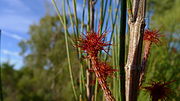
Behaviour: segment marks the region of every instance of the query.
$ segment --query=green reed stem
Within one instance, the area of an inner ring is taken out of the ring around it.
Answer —
[[[97,101],[97,92],[98,84],[98,80],[96,79],[95,87],[94,100],[95,101]]]
[[[73,4],[74,8],[73,6],[75,20],[76,28],[76,33],[78,37],[79,37],[79,36],[78,23],[79,25],[77,14],[76,4],[76,0],[73,0]]]
[[[62,6],[63,4],[63,11],[64,17],[63,15],[64,22],[65,36],[66,47],[68,62],[69,66],[69,70],[71,81],[72,86],[75,98],[76,100],[77,98],[77,94],[75,88],[74,81],[72,73],[72,68],[70,58],[69,48],[68,41],[68,33],[66,19],[67,21],[66,16],[65,9],[64,0]]]
[[[90,11],[90,1],[92,0],[88,0],[88,20],[87,31],[91,30],[90,29],[90,14],[91,16]]]
[[[105,26],[105,31],[107,29],[109,21],[109,18],[112,11],[112,0],[110,0],[108,12],[107,18]]]
[[[101,23],[100,28],[100,33],[102,33],[103,21],[104,23],[103,19],[104,19],[103,13],[104,9],[103,11],[104,6],[103,8],[104,4],[104,0],[101,0],[100,3],[100,22],[98,23]]]
[[[55,1],[53,0],[52,1],[52,3],[55,8],[56,12],[57,13],[61,23],[63,24],[63,20],[61,14],[60,16],[60,11],[59,11]]]
[[[115,54],[117,54],[115,56],[116,60],[115,63],[116,61],[115,69],[119,69],[118,64],[119,66],[119,40],[120,42],[119,37],[119,27],[117,24],[116,28],[116,32],[115,36],[116,34],[115,39],[115,48],[116,46],[115,50]],[[118,72],[114,73],[116,74],[115,77],[116,75],[115,79],[116,77],[115,81],[116,79],[116,98],[118,101],[120,97],[119,94],[120,96],[119,92],[120,93],[118,89],[119,89],[119,78],[118,77],[120,76]]]
[[[115,46],[113,46],[112,49],[112,63],[114,67],[116,65],[115,60]],[[116,95],[116,78],[113,78],[113,95]],[[115,38],[114,36],[112,42],[113,40],[113,45],[115,42]],[[115,97],[116,99],[116,96]]]
[[[65,4],[64,0],[63,1],[62,5],[63,7],[63,15],[64,13],[63,20],[58,9],[55,1],[53,0],[52,1],[52,2],[55,8],[57,13],[60,20],[63,25],[65,32],[65,40],[66,48],[68,63],[69,71],[71,82],[72,87],[76,101],[77,99],[77,94],[75,88],[74,81],[72,73],[72,68],[71,63],[69,50],[68,39],[68,33],[66,19],[65,7],[64,2]]]
[[[120,0],[117,5],[115,14],[114,21],[113,20],[113,15],[111,10],[111,19],[112,33],[111,34],[109,43],[111,43],[112,39],[114,35],[114,29],[116,22],[118,14],[118,12],[120,5]],[[105,61],[109,60],[108,59],[108,55],[106,55]],[[107,54],[110,50],[110,46],[108,46],[108,49]]]
[[[69,0],[65,0],[67,1],[68,11],[70,15],[69,14],[70,18],[70,21],[73,28],[73,32],[76,40],[77,38],[77,37],[74,26],[75,25],[73,19],[72,14],[70,9]]]
[[[121,101],[125,101],[125,67],[124,69],[125,63],[125,41],[126,25],[126,7],[127,3],[126,5],[126,0],[121,0],[121,10],[120,25],[120,34],[119,32],[120,36],[119,38],[120,40],[120,52],[119,57],[120,57],[119,61],[120,71],[120,89],[119,89],[121,96]]]
[[[128,12],[128,13],[131,18],[133,14],[132,13],[132,4],[131,0],[127,0],[127,4]],[[125,0],[125,1],[126,1],[126,0]]]
[[[86,0],[84,0],[83,3],[83,10],[82,14],[81,27],[81,32],[83,32],[84,26],[84,22],[85,10],[86,4]]]

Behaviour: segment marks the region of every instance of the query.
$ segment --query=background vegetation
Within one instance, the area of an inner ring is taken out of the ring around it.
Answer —
[[[40,20],[38,24],[31,25],[29,32],[30,38],[26,41],[22,41],[19,45],[22,50],[21,55],[24,56],[24,66],[19,70],[13,69],[14,65],[7,62],[1,65],[2,73],[2,83],[4,99],[6,101],[74,101],[75,98],[71,84],[72,84],[70,76],[69,77],[68,59],[66,55],[66,46],[65,48],[66,41],[64,38],[65,33],[68,35],[69,39],[67,40],[69,45],[72,74],[74,82],[76,92],[81,99],[86,100],[85,89],[85,73],[81,73],[84,71],[85,72],[88,65],[85,61],[81,61],[82,57],[77,56],[77,50],[73,46],[75,37],[78,37],[78,33],[88,30],[88,23],[84,22],[84,19],[76,16],[75,13],[70,14],[66,14],[65,19],[64,18],[64,14],[57,16],[48,14]],[[180,29],[180,0],[164,0],[160,1],[156,0],[148,0],[147,11],[147,28],[155,28],[160,30],[160,32],[164,37],[161,38],[161,42],[157,45],[153,45],[148,63],[148,69],[144,85],[148,85],[149,82],[154,81],[168,81],[177,80],[168,86],[172,87],[173,94],[169,97],[168,101],[178,101],[180,98],[179,92],[180,88],[179,84],[180,70]],[[101,28],[106,29],[106,27],[110,27],[111,35],[115,33],[113,37],[112,37],[114,44],[110,52],[111,58],[108,59],[109,62],[116,60],[118,60],[113,54],[117,51],[118,47],[116,47],[118,42],[117,38],[119,33],[118,27],[119,20],[117,19],[119,14],[113,16],[113,11],[116,12],[117,6],[110,11],[111,6],[106,6],[109,8],[102,8],[102,13],[107,13],[105,17],[107,17],[109,13],[111,18],[104,18],[104,27]],[[119,99],[119,94],[115,89],[119,89],[119,79],[115,77],[120,74],[116,73],[114,78],[109,79],[114,81],[110,84],[114,94],[117,99]],[[141,89],[139,101],[149,101],[149,94]],[[98,96],[96,101],[101,101],[102,97],[101,89],[98,89],[97,92]],[[66,22],[68,33],[64,29],[63,22]],[[101,2],[104,0],[101,0],[98,5],[106,5],[106,2]],[[115,68],[119,68],[116,63],[111,63]],[[96,23],[95,29],[97,29],[98,21],[94,23]],[[105,59],[107,57],[102,54],[102,58]],[[63,21],[58,19],[63,17]],[[106,26],[110,23],[112,26]],[[111,3],[108,0],[107,4]],[[72,27],[74,23],[76,26]],[[105,19],[113,19],[111,20],[106,20]],[[113,26],[115,23],[117,26]],[[95,91],[97,89],[95,85]],[[67,4],[67,8],[69,7]]]

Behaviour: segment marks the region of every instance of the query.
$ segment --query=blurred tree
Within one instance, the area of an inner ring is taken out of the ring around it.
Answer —
[[[33,75],[34,77],[31,81],[31,77],[27,76],[23,76],[22,80],[23,81],[19,82],[19,86],[23,86],[37,90],[39,96],[36,96],[38,101],[43,95],[44,97],[42,98],[48,98],[45,100],[52,101],[61,101],[59,100],[68,101],[73,101],[73,94],[70,83],[68,70],[65,46],[64,35],[64,31],[62,25],[59,20],[57,16],[53,16],[47,15],[45,17],[40,20],[39,24],[32,25],[30,28],[30,39],[26,41],[22,41],[22,42],[18,44],[21,46],[22,50],[21,55],[26,55],[25,56],[25,65],[26,67],[33,68]],[[78,64],[79,64],[74,53],[73,54],[73,49],[72,44],[70,48],[71,52],[71,56],[73,68],[74,75],[78,75]],[[77,80],[78,76],[74,76]],[[69,26],[70,21],[67,21]],[[29,80],[28,83],[24,81]],[[33,96],[33,92],[32,91],[30,94],[32,93]],[[30,86],[32,87],[28,87],[28,85]],[[23,97],[26,98],[26,96]]]
[[[12,65],[7,62],[8,63],[3,63],[1,67],[2,67],[3,83],[3,94],[5,99],[3,100],[8,101],[47,101],[51,100],[51,99],[50,94],[51,96],[53,95],[48,93],[51,93],[49,92],[47,87],[42,88],[40,84],[40,79],[34,76],[36,75],[33,74],[33,70],[32,68],[24,67],[23,68],[19,70],[15,70],[13,69],[14,65]],[[44,84],[47,86],[48,86],[45,82]]]
[[[29,33],[30,37],[27,41],[23,41],[19,43],[22,50],[21,54],[24,58],[25,66],[18,70],[14,70],[12,65],[8,63],[4,63],[2,66],[3,84],[4,95],[5,101],[72,101],[74,100],[69,77],[67,61],[65,48],[64,35],[64,30],[57,16],[47,15],[41,19],[39,23],[31,26]],[[152,20],[150,26],[152,28],[156,27],[160,28],[160,32],[166,36],[162,38],[160,46],[153,46],[150,57],[148,63],[148,69],[144,86],[152,80],[160,80],[165,81],[178,80],[179,76],[180,57],[179,46],[179,34],[180,24],[179,26],[180,18],[179,10],[180,0],[165,0],[161,1],[153,0],[149,0],[149,7],[153,12]],[[79,65],[78,61],[73,52],[73,48],[70,44],[70,53],[72,62],[73,70],[73,76],[75,79],[77,81],[79,74]],[[176,92],[171,97],[170,101],[178,101],[178,97],[179,81],[176,81],[169,86]],[[148,94],[145,94],[145,91],[140,93],[139,101],[146,101],[148,98]],[[69,20],[67,20],[69,29],[71,29],[69,26]],[[76,82],[76,86],[79,83]],[[72,35],[69,36],[72,37]]]
[[[169,101],[178,101],[180,92],[177,90],[180,88],[179,84],[180,82],[178,79],[180,75],[179,71],[180,71],[178,67],[180,66],[180,46],[179,48],[180,42],[180,30],[179,32],[180,26],[180,14],[178,13],[180,8],[180,1],[178,0],[165,0],[161,1],[153,0],[149,0],[149,10],[153,10],[153,14],[150,26],[151,29],[155,29],[159,28],[160,32],[164,37],[161,38],[161,43],[158,45],[154,45],[151,50],[151,54],[148,63],[148,69],[146,77],[146,82],[143,84],[145,85],[152,81],[152,80],[157,81],[167,81],[178,80],[169,85],[172,89],[173,93],[168,100]],[[140,94],[139,101],[143,101],[148,98],[148,94],[145,94],[145,92],[141,92]]]
[[[7,101],[13,101],[11,100],[18,101],[13,99],[17,99],[16,94],[17,93],[19,92],[16,90],[17,75],[18,76],[16,71],[12,68],[15,66],[8,63],[10,62],[5,62],[7,63],[4,63],[0,66],[2,70],[2,80],[3,92],[4,100]]]

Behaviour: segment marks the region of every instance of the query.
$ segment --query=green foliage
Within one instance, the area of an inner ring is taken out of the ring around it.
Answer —
[[[150,0],[150,2],[152,1],[154,5],[151,5],[152,8],[151,8],[154,12],[152,19],[152,22],[150,22],[154,25],[151,27],[159,27],[161,32],[162,31],[168,33],[174,34],[175,33],[179,33],[180,24],[179,26],[180,20],[180,15],[179,10],[180,12],[179,8],[180,10],[179,4],[180,6],[180,1],[178,0],[164,0],[160,2],[156,0]]]
[[[4,90],[6,95],[5,97],[5,101],[61,101],[59,100],[66,101],[73,101],[74,98],[70,83],[70,77],[69,77],[67,61],[66,55],[64,35],[64,31],[60,22],[57,16],[51,16],[47,15],[43,18],[42,18],[38,24],[35,24],[30,27],[30,39],[26,41],[22,41],[19,45],[23,48],[22,49],[21,55],[23,55],[25,59],[24,61],[25,63],[25,67],[24,67],[19,70],[13,70],[13,66],[5,66],[4,70],[3,71],[3,80],[5,84]],[[74,75],[78,75],[79,63],[76,57],[75,53],[72,52],[74,48],[73,48],[71,44],[70,48],[71,52],[70,53],[72,61]],[[78,76],[75,76],[75,80],[77,81]],[[10,85],[11,86],[6,86],[6,85]]]
[[[173,92],[168,100],[173,101],[178,101],[179,97],[178,98],[179,93],[177,89],[179,88],[179,83],[178,79],[180,75],[179,73],[179,69],[178,67],[180,64],[178,61],[180,61],[180,53],[179,51],[175,51],[175,49],[169,49],[166,44],[161,45],[163,46],[156,46],[154,45],[151,51],[150,57],[148,63],[148,70],[146,75],[146,79],[144,85],[142,86],[147,86],[150,82],[155,81],[164,81],[169,82],[167,81],[177,80],[169,85]],[[148,99],[149,95],[142,90],[140,91],[142,91],[139,98],[140,101],[144,101],[144,99]],[[164,41],[166,40],[161,40]]]
[[[179,48],[180,42],[179,37],[180,19],[179,9],[180,1],[178,0],[164,0],[160,2],[161,1],[153,0],[148,1],[152,3],[155,5],[151,5],[153,10],[154,10],[154,13],[152,17],[151,25],[152,29],[158,27],[160,30],[160,35],[161,33],[164,37],[161,38],[161,42],[160,45],[153,45],[148,62],[148,70],[146,75],[146,79],[144,85],[144,86],[151,82],[152,81],[164,81],[168,82],[169,81],[176,80],[176,81],[169,85],[173,92],[170,95],[168,101],[178,101],[179,97],[179,93],[177,89],[179,88],[179,83],[180,83],[178,79],[180,76],[179,71],[180,71],[179,67],[180,65],[179,60],[180,62],[180,53]],[[144,101],[144,99],[148,99],[149,97],[148,93],[147,93],[143,91],[141,92],[140,93],[139,100],[142,101]]]
[[[67,59],[66,54],[64,35],[65,35],[63,25],[57,16],[46,15],[46,16],[42,18],[38,24],[35,24],[30,27],[29,36],[30,36],[29,40],[20,42],[19,44],[22,50],[21,54],[24,58],[25,65],[19,70],[14,70],[13,68],[14,66],[8,63],[4,63],[1,67],[2,67],[3,94],[4,94],[5,101],[74,101],[74,97],[69,75]],[[179,88],[179,83],[178,79],[180,75],[179,73],[180,59],[179,42],[180,16],[179,12],[180,6],[180,0],[164,0],[160,1],[156,0],[149,0],[148,5],[149,8],[154,11],[151,23],[151,28],[159,28],[161,33],[165,36],[161,40],[160,45],[153,45],[150,56],[148,62],[148,69],[145,82],[142,86],[146,86],[151,80],[156,81],[167,81],[178,80],[170,85],[170,86],[174,92],[171,96],[169,100],[172,101],[178,101],[179,97],[178,98],[179,93],[177,89]],[[115,8],[111,7],[111,5],[106,0],[104,4],[101,4],[103,17],[101,15],[101,19],[103,22],[102,29],[112,26],[112,39],[115,45],[113,45],[111,52],[112,58],[108,59],[111,61],[112,60],[114,68],[118,69],[118,63],[119,59],[118,55],[119,49],[118,42],[119,44],[119,25],[116,23],[120,20],[115,20],[119,15],[114,16],[115,13],[113,12]],[[84,71],[84,67],[79,65],[79,61],[76,57],[75,51],[71,44],[72,40],[68,40],[72,67],[73,77],[75,81],[75,88],[79,95],[83,96],[83,101],[86,99],[86,88],[84,85],[86,84],[86,80],[83,76],[85,75]],[[66,16],[68,31],[70,27],[77,27],[77,29],[73,28],[72,29],[74,33],[77,32],[84,31],[84,18],[75,22],[73,18],[73,14],[68,16]],[[114,94],[118,100],[120,95],[117,90],[119,87],[119,78],[115,78],[119,76],[118,72],[113,79],[113,83],[109,83],[109,84],[113,90],[113,96]],[[149,98],[149,94],[142,90],[140,91],[139,101],[146,101],[151,98]],[[101,101],[103,96],[100,89],[96,88],[98,91],[95,90],[97,99],[96,101]],[[78,37],[79,33],[76,33],[76,35],[68,34],[68,38],[75,38],[72,36]],[[74,23],[82,21],[81,28]],[[99,23],[95,22],[96,23],[95,30],[98,24]],[[86,2],[83,9],[85,11]],[[101,56],[107,58],[107,56],[103,56],[104,54]],[[106,4],[110,6],[110,7],[104,5]],[[96,19],[98,16],[96,13]],[[83,86],[81,88],[78,86]],[[102,1],[100,3],[105,1]],[[63,18],[65,17],[61,16]]]

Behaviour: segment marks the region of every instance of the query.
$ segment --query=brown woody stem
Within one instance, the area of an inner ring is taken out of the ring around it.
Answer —
[[[141,66],[141,56],[142,50],[143,36],[145,24],[144,17],[145,19],[145,10],[146,0],[133,0],[132,6],[133,10],[133,19],[129,18],[129,22],[130,34],[129,48],[127,60],[127,63],[125,67],[126,73],[126,83],[125,81],[126,87],[126,101],[137,101],[138,89],[140,73],[139,71]]]
[[[91,57],[91,61],[93,70],[94,71],[99,84],[101,87],[103,91],[106,101],[115,101],[115,100],[109,88],[108,87],[107,83],[105,79],[101,74],[99,71],[99,69],[97,57]]]
[[[142,84],[144,77],[146,69],[147,69],[146,66],[149,54],[150,54],[150,51],[152,43],[151,41],[147,41],[146,39],[144,47],[144,54],[141,66],[140,78],[139,82],[139,86],[142,86]]]

